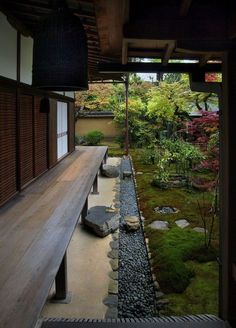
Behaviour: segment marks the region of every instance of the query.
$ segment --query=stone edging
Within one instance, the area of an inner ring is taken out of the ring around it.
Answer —
[[[105,315],[105,319],[118,319],[118,279],[119,257],[119,229],[117,229],[116,232],[112,233],[112,240],[110,243],[111,250],[109,251],[107,255],[110,260],[110,263],[112,271],[109,272],[109,277],[110,279],[108,289],[108,295],[104,298],[103,303],[108,307]],[[115,191],[115,197],[113,200],[114,206],[118,214],[120,213],[120,177],[116,178],[116,183],[113,191]]]

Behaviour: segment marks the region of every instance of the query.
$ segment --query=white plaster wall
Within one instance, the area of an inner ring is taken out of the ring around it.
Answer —
[[[65,91],[65,96],[70,97],[74,99],[74,92],[72,91],[67,91],[66,93]]]
[[[31,85],[32,83],[32,71],[33,51],[33,39],[30,37],[25,37],[21,35],[21,57],[20,76],[20,81],[27,84]]]
[[[8,22],[5,15],[4,14],[0,12],[0,75],[8,78],[16,80],[17,72],[17,32]]]

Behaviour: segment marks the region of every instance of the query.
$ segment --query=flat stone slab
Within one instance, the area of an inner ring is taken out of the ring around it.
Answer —
[[[191,224],[185,219],[182,219],[175,221],[175,224],[182,229],[183,229],[189,226]]]
[[[204,232],[208,233],[208,232],[207,228],[206,231],[204,228],[198,227],[193,228],[194,231],[201,233],[206,233]]]
[[[112,259],[111,261],[110,259],[110,264],[113,271],[117,271],[119,266],[118,261],[118,259]]]
[[[118,296],[116,295],[108,295],[103,301],[103,302],[106,306],[113,307],[117,307],[118,305]]]
[[[88,212],[88,215],[84,218],[83,223],[86,226],[93,230],[93,232],[97,235],[101,237],[104,237],[118,229],[120,216],[117,212],[107,211],[108,207],[104,206],[95,206],[91,208],[90,208]]]
[[[108,252],[108,257],[114,259],[118,259],[118,250],[114,250],[114,249]]]
[[[105,318],[108,319],[117,319],[118,317],[118,309],[114,307],[109,307],[105,315]]]
[[[139,217],[135,216],[125,216],[124,219],[126,229],[130,231],[135,231],[139,229],[140,228],[140,224]]]
[[[132,172],[130,171],[123,171],[123,179],[128,178],[130,178],[132,176]]]
[[[167,221],[163,221],[157,220],[153,222],[149,225],[152,229],[163,230],[169,230],[169,223]]]
[[[118,271],[110,271],[109,273],[109,277],[114,280],[118,280]]]
[[[114,178],[118,177],[119,175],[119,171],[117,167],[115,166],[105,164],[103,165],[102,166],[101,171],[101,175],[105,177]]]
[[[111,279],[109,283],[108,290],[109,293],[112,294],[118,294],[118,281],[116,280]]]

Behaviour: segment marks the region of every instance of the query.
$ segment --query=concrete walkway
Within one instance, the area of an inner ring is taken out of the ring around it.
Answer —
[[[109,278],[108,274],[111,270],[107,254],[110,250],[109,244],[112,239],[110,235],[104,238],[98,237],[89,232],[80,223],[75,231],[69,246],[67,254],[68,262],[68,283],[69,289],[72,293],[72,300],[70,304],[58,304],[47,302],[44,307],[42,313],[42,317],[56,317],[75,318],[98,319],[104,318],[107,308],[102,302],[108,293]],[[89,208],[96,205],[102,205],[109,206],[114,205],[115,192],[114,189],[118,178],[105,178],[99,176],[98,184],[99,194],[95,195],[90,194],[88,202]],[[120,165],[120,158],[108,158],[108,164],[115,165]],[[54,294],[54,285],[50,294]]]

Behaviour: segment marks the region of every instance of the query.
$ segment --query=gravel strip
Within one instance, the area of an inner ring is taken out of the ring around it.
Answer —
[[[132,178],[127,178],[125,179],[121,179],[120,208],[121,215],[119,241],[119,289],[118,294],[119,298],[118,307],[118,317],[122,318],[140,318],[156,316],[157,314],[155,300],[155,294],[146,248],[142,228],[134,232],[127,232],[124,226],[124,216],[128,215],[133,216],[139,216],[134,185]],[[132,170],[129,159],[122,159],[121,166],[121,177],[123,172]]]

